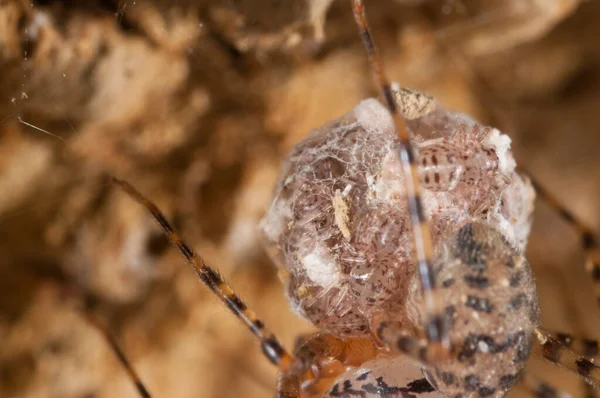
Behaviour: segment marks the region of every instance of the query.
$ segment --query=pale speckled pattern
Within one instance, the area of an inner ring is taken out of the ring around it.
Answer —
[[[440,297],[445,304],[445,312],[451,341],[456,345],[456,358],[429,368],[428,378],[437,389],[449,397],[501,397],[514,386],[520,377],[535,340],[534,331],[539,325],[539,309],[537,293],[530,266],[524,257],[499,233],[484,223],[476,222],[463,225],[437,246],[435,263]],[[421,295],[415,295],[418,301]],[[421,323],[417,317],[415,323]]]

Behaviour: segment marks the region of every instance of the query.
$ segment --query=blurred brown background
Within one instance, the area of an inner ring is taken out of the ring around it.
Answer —
[[[166,242],[145,212],[105,180],[105,170],[126,178],[159,204],[198,252],[220,270],[290,348],[296,335],[312,328],[290,312],[274,269],[260,247],[256,225],[269,202],[282,156],[311,129],[348,111],[362,99],[376,94],[347,1],[187,0],[0,1],[0,397],[136,397],[134,390],[103,338],[76,311],[79,300],[65,289],[96,298],[95,314],[112,329],[155,397],[268,397],[274,394],[275,373],[250,335],[205,289]],[[566,205],[593,228],[600,228],[600,160],[598,156],[600,113],[600,2],[575,0],[367,0],[367,11],[391,78],[407,86],[430,92],[449,107],[468,112],[511,133],[516,156]],[[599,316],[575,233],[542,204],[538,204],[529,253],[539,285],[544,323],[549,328],[600,337]],[[579,380],[534,358],[530,370],[579,396],[585,396]],[[61,137],[53,137],[24,123]]]

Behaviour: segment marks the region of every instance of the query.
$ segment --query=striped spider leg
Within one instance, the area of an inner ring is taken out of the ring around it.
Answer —
[[[183,240],[179,234],[167,220],[165,216],[155,204],[146,198],[130,184],[123,180],[115,178],[111,180],[133,199],[146,208],[159,225],[170,241],[178,250],[192,269],[200,278],[215,294],[250,330],[259,340],[264,354],[270,362],[277,366],[282,372],[286,372],[292,364],[292,358],[283,347],[274,334],[266,328],[264,322],[257,318],[256,314],[251,310],[247,306],[224,280],[222,276],[215,270],[207,265],[202,258],[193,251]]]

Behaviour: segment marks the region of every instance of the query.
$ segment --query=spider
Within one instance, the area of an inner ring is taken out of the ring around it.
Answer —
[[[580,376],[596,388],[600,382],[600,371],[592,359],[598,354],[598,342],[545,330],[540,326],[537,295],[530,267],[523,255],[535,191],[579,232],[588,260],[585,267],[596,282],[599,278],[597,237],[534,181],[516,172],[504,138],[497,130],[481,126],[466,116],[451,115],[422,93],[393,86],[387,78],[370,31],[362,0],[352,0],[353,12],[385,106],[372,100],[363,102],[349,114],[316,131],[293,150],[282,176],[271,212],[262,224],[274,256],[284,270],[287,292],[296,309],[323,330],[300,340],[290,354],[217,272],[189,248],[155,204],[148,200],[129,183],[114,177],[113,182],[149,211],[198,276],[256,336],[266,359],[278,368],[278,397],[345,396],[428,396],[473,397],[503,396],[521,380],[537,397],[565,394],[522,370],[532,351]],[[363,162],[345,185],[336,180],[354,166],[338,149],[347,147],[365,153],[352,153]],[[356,209],[367,199],[388,198],[393,207]],[[123,355],[118,355],[144,398],[150,395]],[[439,134],[435,137],[410,137],[428,128]],[[328,152],[321,163],[314,151],[322,147]],[[450,204],[463,203],[465,207],[459,211],[442,200],[446,194]],[[331,269],[341,257],[346,267]],[[277,199],[294,203],[288,209]],[[337,261],[326,258],[336,250]],[[326,140],[337,138],[335,146]]]
[[[291,396],[323,394],[331,396],[381,396],[405,393],[415,395],[436,395],[434,384],[442,384],[445,377],[437,375],[435,365],[456,351],[449,320],[444,315],[439,322],[440,305],[433,299],[432,305],[420,310],[419,325],[407,326],[410,319],[393,320],[381,319],[381,313],[365,326],[333,313],[319,313],[315,306],[302,306],[307,302],[313,305],[314,298],[319,296],[318,287],[305,283],[293,283],[288,280],[297,276],[290,272],[284,276],[288,281],[288,295],[292,298],[297,309],[314,322],[320,320],[323,333],[300,339],[293,355],[287,355],[281,347],[252,315],[223,282],[221,277],[196,258],[165,220],[156,207],[146,200],[130,185],[124,181],[114,180],[117,184],[151,209],[168,234],[181,250],[185,257],[196,263],[199,274],[242,319],[260,339],[267,357],[281,369],[280,389],[282,396],[287,388]],[[426,195],[430,192],[454,191],[461,188],[461,179],[465,178],[465,168],[454,168],[454,163],[448,159],[448,164],[431,166],[435,157],[434,149],[443,151],[446,156],[456,154],[452,145],[429,145],[425,142],[413,142],[418,149],[418,164],[427,159],[428,165],[419,165],[419,175],[413,182],[422,185],[423,200],[427,203]],[[360,227],[352,207],[356,203],[357,185],[333,187],[326,198],[325,207],[330,216],[325,220],[336,232],[338,239],[351,240],[357,237],[353,229]],[[389,101],[389,88],[382,73],[378,76],[389,107],[403,105],[397,110],[406,119],[405,123],[414,134],[416,127],[403,100],[422,99],[420,110],[424,117],[432,100],[419,93],[393,88],[394,101]],[[444,276],[438,260],[439,253],[430,254],[430,289],[419,287],[419,278],[413,278],[409,285],[417,290],[411,293],[417,302],[421,294],[435,294],[444,288],[443,283],[449,281]],[[476,246],[489,234],[480,224],[462,223],[456,234],[457,248]],[[398,194],[395,203],[397,209],[393,208],[373,220],[380,222],[387,215],[397,211],[403,212],[400,218],[410,214],[414,216],[415,220],[406,219],[406,223],[425,224],[425,217],[418,211],[418,186],[412,186],[415,192],[412,211],[406,204],[405,196]],[[585,353],[589,358],[595,355],[593,342],[583,340],[578,342],[574,337],[556,334],[555,338],[577,350],[587,347]],[[412,232],[421,228],[408,227],[400,236],[390,235],[390,247],[413,247]],[[469,342],[468,347],[476,346],[474,355],[480,355],[483,350],[499,350],[488,340],[479,338]],[[385,301],[384,293],[372,298],[358,287],[351,294],[358,294],[367,307],[379,305],[379,300]],[[373,112],[380,117],[382,125],[389,115],[381,106],[373,102],[367,102],[359,109]],[[471,378],[467,388],[475,388],[474,394],[486,395],[494,387]],[[541,395],[551,387],[526,374],[523,380]],[[148,392],[126,361],[124,355],[120,354],[121,359],[130,371],[142,396],[149,396]],[[573,223],[590,240],[590,231],[582,227],[568,212],[564,212],[565,217]],[[480,218],[491,205],[484,202],[473,208],[473,212]],[[495,238],[490,249],[503,248],[506,244],[500,236]],[[533,292],[520,309],[535,308]],[[386,127],[390,138],[394,130],[401,133],[402,120],[397,120],[398,126]],[[488,306],[485,301],[471,301],[470,305],[485,310]],[[341,326],[356,327],[348,330],[336,330],[335,319],[340,318]],[[483,285],[483,277],[479,274],[470,279],[471,283]],[[505,253],[499,249],[499,259],[493,260],[499,263],[506,262]],[[372,46],[372,65],[381,65]],[[367,20],[359,18],[362,30],[368,34]],[[501,190],[506,183],[500,174],[496,189]],[[410,154],[410,142],[404,136],[405,154]],[[439,319],[428,328],[423,327],[429,318],[434,319]],[[450,295],[456,292],[458,288],[454,285],[447,288]],[[475,134],[471,126],[460,134]],[[522,340],[512,338],[505,340],[520,345]],[[431,225],[435,222],[435,217],[427,213]],[[595,245],[591,241],[587,250],[591,253]],[[350,293],[344,292],[338,299],[348,298]],[[354,11],[362,11],[361,5],[358,1]],[[393,156],[391,166],[398,165],[397,159]],[[325,272],[320,278],[333,278]],[[432,239],[435,239],[435,224],[432,229]],[[489,134],[483,128],[477,134]],[[359,335],[367,330],[368,338]],[[437,385],[438,389],[443,392],[444,385]],[[376,304],[369,303],[369,299],[377,300]],[[464,384],[457,387],[466,389],[468,385]],[[402,176],[402,169],[394,173]],[[545,196],[538,186],[538,193]],[[525,200],[517,198],[515,203]],[[423,374],[422,365],[427,370]],[[433,248],[438,249],[439,245],[435,244]],[[396,344],[402,340],[401,347]],[[436,182],[436,176],[442,180]],[[517,382],[511,378],[505,380]],[[416,275],[415,270],[408,270]],[[311,308],[317,312],[310,313]]]

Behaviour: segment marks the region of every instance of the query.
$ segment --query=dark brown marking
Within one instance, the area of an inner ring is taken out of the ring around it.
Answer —
[[[254,321],[254,327],[258,329],[264,329],[265,327],[265,325],[263,321],[259,319],[258,319]]]
[[[501,377],[499,383],[499,387],[504,390],[508,390],[513,387],[516,383],[518,376],[515,374],[509,374]]]
[[[483,271],[487,270],[487,264],[482,256],[482,245],[474,239],[473,224],[467,224],[460,229],[457,234],[456,247],[456,254],[463,264],[476,271]]]
[[[484,386],[478,389],[478,393],[480,397],[488,397],[494,394],[497,391],[493,388]]]
[[[468,307],[473,309],[478,312],[489,313],[493,311],[494,307],[492,303],[486,298],[478,297],[469,295],[465,304]]]
[[[456,382],[456,377],[453,373],[449,372],[442,372],[440,376],[441,379],[443,383],[447,386],[454,385]]]
[[[518,287],[520,284],[522,277],[522,271],[516,271],[516,272],[512,274],[509,281],[510,287]]]
[[[506,265],[509,268],[515,268],[516,264],[514,259],[511,255],[511,258],[510,256]]]
[[[407,385],[408,389],[408,391],[412,393],[419,394],[436,391],[435,390],[431,384],[424,378],[420,379],[418,379],[411,382]]]
[[[523,305],[527,303],[527,295],[523,293],[520,293],[510,299],[507,305],[507,310],[510,311],[516,311],[520,309]]]
[[[578,373],[585,377],[589,377],[590,374],[593,369],[597,366],[589,360],[584,358],[579,358],[576,362]]]
[[[365,396],[364,392],[377,395],[377,396],[386,397],[399,396],[408,398],[409,397],[414,397],[414,394],[420,394],[435,391],[431,384],[425,379],[418,379],[411,382],[405,387],[390,386],[383,380],[383,376],[376,379],[376,384],[370,383],[361,386],[363,391],[358,391],[363,395],[353,394],[352,393],[344,395],[344,397],[354,396],[355,395],[363,397]],[[344,394],[348,391],[344,390]]]
[[[442,286],[445,288],[451,287],[455,283],[455,279],[453,278],[449,278],[451,279],[447,279],[442,282]]]
[[[478,349],[479,336],[473,334],[469,334],[465,339],[458,355],[458,359],[461,363],[471,359],[476,353]],[[486,337],[488,336],[483,336]]]
[[[479,377],[473,374],[465,377],[464,381],[464,385],[465,391],[471,392],[476,390],[479,386],[480,385],[480,381]]]
[[[397,341],[397,345],[398,349],[402,352],[409,353],[413,351],[415,347],[415,341],[413,338],[406,336],[401,336]]]
[[[573,341],[573,339],[571,335],[564,333],[559,333],[561,332],[555,334],[556,337],[564,346],[569,347],[570,347]]]
[[[344,398],[354,396],[364,398],[366,395],[364,391],[360,391],[358,390],[352,389],[352,383],[348,380],[343,381],[343,389],[341,392],[340,389],[339,384],[336,384],[330,394],[331,396],[338,397],[342,397]]]
[[[549,338],[546,342],[542,344],[542,348],[543,356],[547,359],[554,363],[558,363],[560,359],[560,352],[561,346],[560,341]]]
[[[510,347],[514,347],[517,351],[515,360],[522,361],[522,356],[526,359],[532,346],[528,342],[526,335],[523,331],[520,331],[515,333],[508,335],[504,341],[496,342],[492,336],[481,334],[471,334],[467,335],[458,354],[458,360],[461,362],[467,362],[473,358],[478,351],[480,342],[485,343],[488,352],[492,354],[503,352]]]
[[[485,289],[485,288],[489,287],[489,280],[487,277],[479,275],[465,275],[463,279],[467,284],[469,287],[477,289]]]

